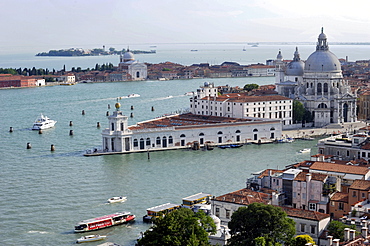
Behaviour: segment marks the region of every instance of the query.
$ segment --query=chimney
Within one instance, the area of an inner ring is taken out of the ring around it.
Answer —
[[[307,173],[306,176],[306,182],[310,182],[312,177],[311,173]]]
[[[332,246],[333,242],[333,236],[327,236],[328,244],[330,246]]]
[[[350,236],[349,240],[351,241],[355,240],[355,234],[356,230],[350,230]]]
[[[361,233],[364,238],[366,239],[368,235],[368,228],[366,227],[362,227],[361,229]]]
[[[333,242],[333,246],[339,246],[340,239],[334,239]]]
[[[350,228],[345,228],[344,231],[344,240],[345,242],[349,240],[350,234]]]

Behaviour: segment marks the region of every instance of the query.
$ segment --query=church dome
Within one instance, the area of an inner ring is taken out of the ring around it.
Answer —
[[[286,70],[286,75],[289,76],[303,76],[304,68],[304,62],[300,60],[300,56],[298,50],[298,48],[296,48],[296,52],[295,50],[293,61],[288,64]]]
[[[128,50],[126,50],[128,51],[124,53],[123,58],[124,62],[130,61],[134,61],[135,60],[134,55],[133,53]]]
[[[329,51],[329,48],[326,40],[326,36],[323,32],[323,28],[322,31],[318,38],[318,42],[317,44],[316,51],[309,56],[305,63],[305,69],[304,67],[305,72],[340,72],[341,70],[341,66],[339,61],[335,54]]]

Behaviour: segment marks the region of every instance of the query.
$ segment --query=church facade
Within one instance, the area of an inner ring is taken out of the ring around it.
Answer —
[[[141,63],[135,60],[134,55],[133,53],[128,50],[122,55],[120,55],[120,62],[118,65],[118,69],[119,71],[123,71],[127,73],[130,80],[143,80],[147,79],[147,65],[143,63]]]
[[[310,111],[314,119],[314,127],[321,127],[334,123],[338,124],[357,121],[356,110],[356,94],[351,93],[350,87],[343,77],[340,63],[337,57],[329,49],[327,38],[322,29],[317,41],[316,51],[311,54],[304,63],[300,58],[298,49],[295,51],[293,60],[289,64],[284,63],[282,55],[280,51],[275,62],[276,70],[275,78],[276,88],[279,94],[302,102],[305,108]]]

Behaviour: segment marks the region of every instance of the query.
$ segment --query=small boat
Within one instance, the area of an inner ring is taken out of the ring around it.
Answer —
[[[183,95],[188,96],[193,96],[194,93],[192,92],[187,92]]]
[[[313,141],[314,139],[314,138],[307,136],[300,138],[303,140],[309,141]]]
[[[170,95],[165,98],[169,98],[167,99],[172,98],[174,98],[172,97],[174,96]]]
[[[311,151],[311,149],[309,148],[305,148],[300,150],[299,149],[299,153],[307,153]]]
[[[58,121],[52,120],[46,116],[45,117],[42,113],[35,121],[33,125],[32,130],[40,130],[47,129],[53,127],[57,122]]]
[[[107,202],[110,203],[114,203],[123,202],[127,200],[127,197],[121,196],[117,197],[113,197],[108,199]]]
[[[217,146],[222,149],[231,148],[231,146],[229,145],[219,145],[221,146]]]
[[[230,147],[233,148],[239,148],[243,146],[242,144],[230,144]]]
[[[146,222],[151,222],[153,219],[164,216],[169,213],[177,209],[181,208],[181,205],[179,204],[166,203],[164,204],[153,207],[147,209],[147,214],[143,216],[143,221]]]
[[[277,143],[289,143],[294,142],[294,139],[292,138],[281,138],[283,139],[279,139],[278,138]]]
[[[82,236],[81,238],[77,239],[76,243],[80,243],[91,242],[102,240],[106,238],[107,236],[100,235],[96,234],[97,235],[92,235]]]
[[[121,98],[129,98],[140,97],[140,95],[138,94],[133,93],[131,94],[130,94],[126,96],[120,97]]]

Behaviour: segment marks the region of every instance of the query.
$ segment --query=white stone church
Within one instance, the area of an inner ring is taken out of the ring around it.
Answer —
[[[321,127],[333,123],[339,124],[349,122],[357,122],[356,109],[356,94],[352,94],[349,85],[343,78],[340,61],[329,49],[327,38],[322,29],[317,41],[316,51],[311,54],[304,63],[301,59],[297,48],[295,52],[293,60],[289,64],[284,63],[280,50],[275,63],[276,65],[276,89],[280,95],[302,102],[306,109],[310,111],[314,118],[314,127]]]

